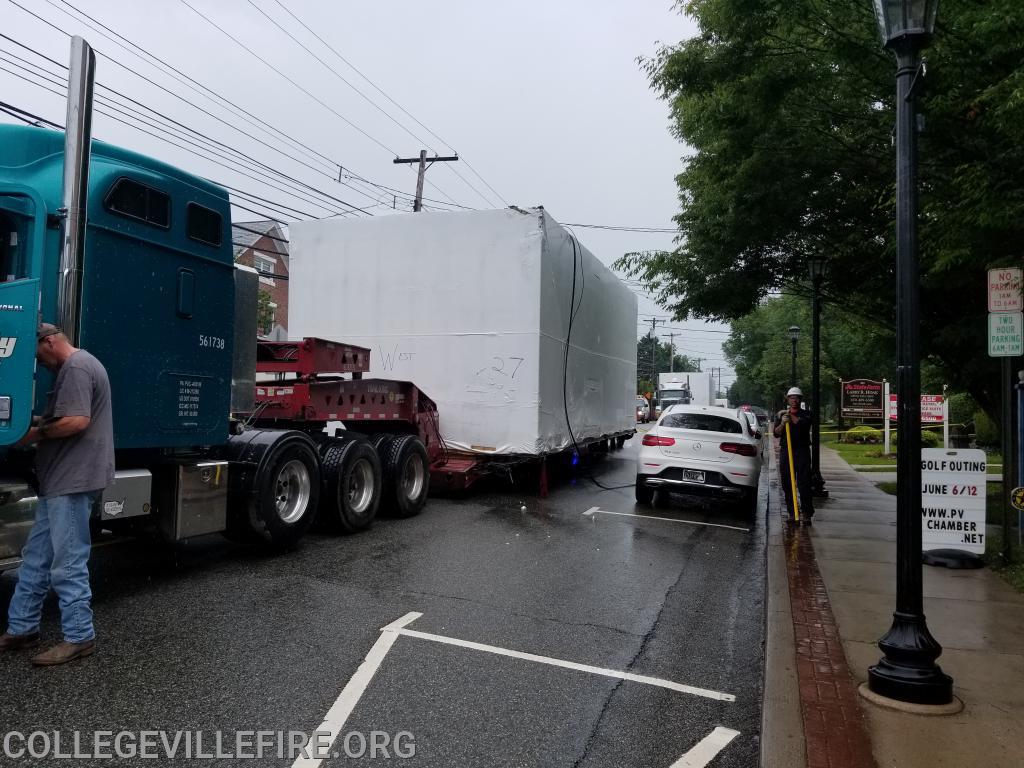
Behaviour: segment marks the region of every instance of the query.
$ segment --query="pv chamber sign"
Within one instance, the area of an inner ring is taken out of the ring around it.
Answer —
[[[922,449],[922,549],[926,551],[938,549],[953,549],[980,555],[985,553],[986,475],[986,457],[984,451],[979,449],[960,450]]]

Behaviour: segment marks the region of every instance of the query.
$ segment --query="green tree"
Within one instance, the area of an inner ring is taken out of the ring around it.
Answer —
[[[263,289],[259,289],[258,293],[257,312],[257,332],[261,334],[267,334],[273,329],[274,317],[274,308],[271,306],[272,300],[270,293]]]
[[[657,373],[669,372],[670,368],[675,371],[693,371],[697,370],[695,363],[688,356],[681,354],[675,354],[670,367],[670,356],[672,356],[672,345],[668,342],[658,341],[655,350],[653,336],[645,335],[637,341],[637,350],[638,392],[652,391],[655,387],[657,379]],[[654,354],[654,366],[652,369],[652,350]]]
[[[781,405],[784,393],[790,385],[792,365],[792,344],[788,330],[793,324],[802,328],[797,345],[797,384],[810,394],[812,350],[810,307],[808,301],[800,296],[784,295],[766,300],[751,313],[734,321],[730,335],[723,345],[724,355],[736,372],[737,378],[730,396],[738,402],[751,402],[770,406]],[[889,330],[865,322],[831,305],[822,312],[820,379],[823,405],[832,408],[836,399],[838,379],[867,378],[876,379],[893,378],[894,338]]]
[[[733,320],[749,315],[768,294],[783,289],[805,293],[807,259],[818,254],[832,257],[824,288],[829,301],[868,322],[891,328],[895,319],[894,154],[890,139],[894,118],[894,59],[880,46],[871,3],[866,0],[689,0],[678,7],[697,21],[700,33],[644,62],[653,86],[671,106],[674,133],[694,149],[676,178],[682,210],[676,218],[680,231],[677,250],[627,255],[616,266],[641,280],[675,316]],[[998,366],[987,357],[985,345],[985,269],[1021,262],[1024,235],[1024,67],[1024,8],[1018,0],[944,0],[922,87],[921,109],[927,127],[920,140],[922,350],[955,389],[968,391],[989,414],[998,413]]]

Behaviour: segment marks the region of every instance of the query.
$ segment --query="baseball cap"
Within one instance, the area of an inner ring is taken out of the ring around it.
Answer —
[[[63,333],[62,329],[55,325],[48,323],[40,323],[37,329],[37,341],[41,340],[46,337]]]

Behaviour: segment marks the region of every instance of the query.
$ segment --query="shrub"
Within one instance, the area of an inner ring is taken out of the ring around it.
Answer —
[[[921,448],[937,448],[942,447],[942,437],[940,433],[929,430],[922,430],[921,435]],[[897,445],[897,431],[893,429],[890,436],[892,446]]]
[[[994,446],[999,444],[1000,440],[1000,434],[997,426],[987,415],[984,411],[979,410],[974,413],[973,419],[975,427],[975,438],[978,445]]]
[[[881,433],[878,429],[864,425],[860,425],[847,430],[844,436],[844,442],[853,443],[878,443],[882,437]]]
[[[978,405],[968,393],[956,393],[949,396],[948,401],[950,424],[965,424],[971,421],[975,412],[978,410]]]

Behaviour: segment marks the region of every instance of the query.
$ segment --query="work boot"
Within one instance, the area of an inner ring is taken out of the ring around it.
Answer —
[[[78,643],[63,641],[45,651],[34,656],[31,661],[34,666],[53,666],[62,664],[91,655],[95,648],[95,640],[91,640]]]
[[[40,636],[38,632],[16,635],[9,634],[5,632],[0,637],[0,652],[20,650],[36,646],[39,642]]]

